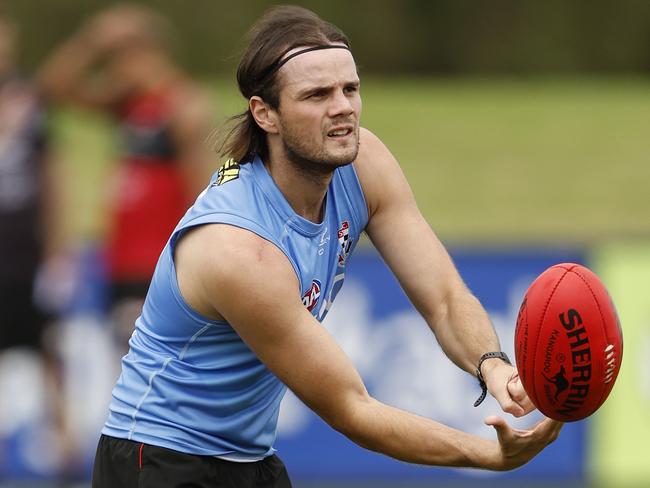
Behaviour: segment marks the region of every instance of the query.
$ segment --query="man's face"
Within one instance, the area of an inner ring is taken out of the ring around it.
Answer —
[[[279,118],[279,132],[288,159],[305,169],[313,171],[328,172],[339,166],[351,163],[357,157],[359,142],[359,119],[361,111],[360,85],[354,60],[350,52],[345,49],[324,49],[301,54],[287,62],[281,69],[279,75],[280,90],[278,114]]]

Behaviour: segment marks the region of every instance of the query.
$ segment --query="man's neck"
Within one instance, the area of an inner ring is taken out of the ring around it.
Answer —
[[[294,211],[304,218],[315,223],[320,223],[324,216],[324,204],[327,191],[333,172],[325,174],[313,174],[302,171],[285,158],[271,155],[264,163],[272,178]]]

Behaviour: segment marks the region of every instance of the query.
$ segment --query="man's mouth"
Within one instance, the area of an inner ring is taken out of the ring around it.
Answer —
[[[340,127],[330,130],[327,134],[327,136],[332,138],[343,137],[350,135],[353,131],[353,127]]]

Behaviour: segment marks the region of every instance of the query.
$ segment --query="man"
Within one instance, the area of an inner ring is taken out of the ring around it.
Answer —
[[[171,56],[169,32],[165,18],[153,10],[133,4],[120,4],[95,14],[75,33],[55,50],[44,65],[40,78],[46,93],[52,100],[72,103],[113,115],[118,125],[122,154],[107,201],[110,211],[105,247],[111,295],[111,312],[120,349],[125,349],[143,302],[158,256],[170,233],[191,202],[202,189],[210,172],[210,156],[203,143],[209,132],[210,116],[209,104],[203,94],[175,62]]]
[[[50,150],[46,119],[46,109],[36,84],[21,74],[15,56],[19,35],[19,26],[0,10],[0,361],[4,364],[19,350],[34,355],[43,372],[46,412],[52,421],[60,453],[67,464],[74,450],[63,398],[61,358],[55,345],[56,329],[52,323],[60,305],[55,288],[69,278],[61,221],[62,197],[58,174]],[[0,471],[2,471],[3,457],[0,452]],[[38,385],[25,385],[33,390]],[[70,466],[61,466],[63,470],[74,467]]]
[[[17,74],[13,57],[15,48],[16,28],[10,20],[0,17],[0,260],[0,302],[2,306],[3,326],[0,332],[0,351],[15,346],[32,346],[40,349],[41,330],[44,323],[43,313],[33,303],[34,289],[37,272],[50,244],[48,238],[55,234],[47,232],[51,223],[47,219],[48,200],[51,196],[51,170],[48,159],[48,147],[45,126],[45,111],[35,86],[25,78]]]
[[[430,326],[448,356],[470,374],[479,369],[490,392],[507,412],[519,417],[533,409],[512,366],[502,359],[497,338],[484,310],[461,281],[446,252],[420,214],[399,166],[377,137],[358,126],[361,108],[357,70],[345,34],[309,11],[298,7],[280,7],[270,10],[256,25],[237,72],[240,89],[248,101],[248,110],[238,120],[223,148],[230,158],[180,222],[162,254],[117,384],[96,458],[93,487],[138,486],[174,487],[178,486],[291,487],[286,470],[272,449],[280,401],[287,386],[334,428],[362,446],[410,463],[506,470],[527,462],[557,436],[561,425],[547,418],[530,431],[513,430],[500,416],[485,419],[497,430],[499,442],[482,439],[380,403],[370,397],[353,365],[321,324],[342,284],[349,255],[365,230]],[[399,222],[399,236],[392,231]]]

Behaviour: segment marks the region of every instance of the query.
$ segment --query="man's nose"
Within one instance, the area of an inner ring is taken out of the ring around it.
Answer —
[[[354,111],[354,107],[351,98],[342,91],[337,91],[334,95],[330,107],[330,116],[333,117],[343,115],[351,115]]]

